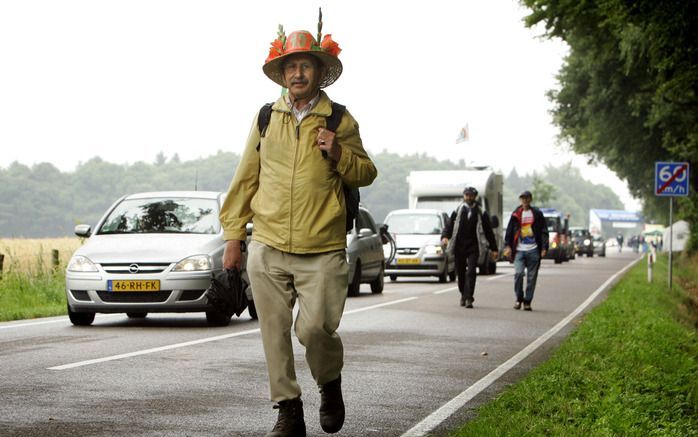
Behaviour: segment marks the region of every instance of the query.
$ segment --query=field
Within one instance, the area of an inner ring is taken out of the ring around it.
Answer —
[[[67,237],[50,239],[0,239],[0,252],[3,256],[3,265],[0,283],[0,320],[14,320],[66,314],[66,301],[64,289],[65,279],[65,269],[72,254],[82,243],[78,237]],[[57,251],[57,258],[54,262],[54,250]]]
[[[47,273],[53,269],[52,250],[58,250],[59,259],[59,267],[63,269],[65,268],[72,254],[82,243],[81,239],[77,237],[65,237],[63,238],[37,239],[4,239],[0,238],[0,254],[4,255],[3,273],[7,273],[11,272],[15,273],[30,274]]]

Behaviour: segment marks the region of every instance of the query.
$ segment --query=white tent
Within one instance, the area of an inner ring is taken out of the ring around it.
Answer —
[[[674,252],[683,250],[684,249],[689,237],[689,224],[685,221],[681,220],[676,222],[672,225],[673,231],[672,251]],[[662,251],[668,252],[669,248],[670,228],[665,228],[663,236]]]

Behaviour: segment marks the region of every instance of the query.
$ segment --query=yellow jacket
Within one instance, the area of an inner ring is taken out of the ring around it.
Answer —
[[[245,240],[245,225],[253,218],[254,230],[252,239],[285,252],[294,253],[319,253],[346,248],[345,209],[342,182],[354,187],[368,186],[376,178],[377,171],[362,145],[357,122],[346,110],[336,133],[335,142],[342,147],[341,159],[335,165],[323,157],[316,143],[318,129],[325,126],[326,118],[331,112],[331,101],[322,90],[320,99],[311,112],[298,123],[282,96],[272,107],[271,119],[259,150],[260,135],[256,117],[250,131],[242,158],[235,173],[220,214],[225,240]]]

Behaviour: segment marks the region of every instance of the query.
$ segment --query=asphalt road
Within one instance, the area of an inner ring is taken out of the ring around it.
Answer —
[[[208,328],[203,314],[154,314],[143,320],[130,320],[124,315],[98,315],[92,327],[73,327],[66,317],[0,323],[0,436],[97,436],[118,435],[141,436],[259,436],[272,429],[277,413],[269,402],[263,355],[257,323],[245,313],[225,328]],[[347,411],[346,424],[338,436],[408,436],[426,432],[412,429],[420,423],[432,435],[441,435],[450,427],[471,417],[474,408],[526,374],[566,336],[579,318],[570,315],[596,292],[592,306],[605,297],[600,287],[639,256],[630,252],[619,254],[609,248],[608,258],[579,258],[558,266],[547,260],[542,263],[532,312],[513,310],[513,267],[507,263],[499,263],[497,276],[478,276],[474,309],[459,307],[456,283],[440,284],[435,279],[387,281],[383,295],[373,295],[365,284],[360,296],[348,299],[340,330],[345,346],[345,366],[342,377]],[[319,395],[304,361],[302,347],[295,342],[298,379],[302,387],[308,436],[325,435],[318,424]],[[547,333],[540,345],[528,346]],[[569,315],[571,323],[560,323]]]

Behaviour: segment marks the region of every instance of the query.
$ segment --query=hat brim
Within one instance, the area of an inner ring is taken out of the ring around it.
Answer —
[[[322,51],[298,51],[286,54],[279,56],[264,64],[263,69],[264,74],[277,84],[283,87],[285,86],[283,79],[282,67],[283,63],[288,56],[295,54],[308,54],[316,57],[325,67],[325,74],[319,85],[320,88],[326,88],[335,82],[341,76],[343,69],[342,64],[338,57],[326,53]]]

